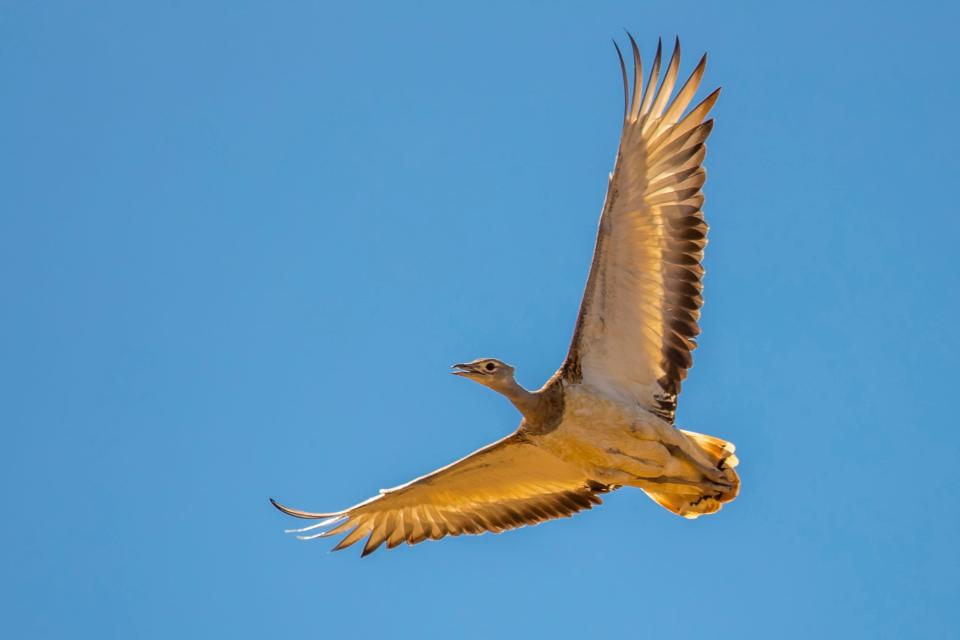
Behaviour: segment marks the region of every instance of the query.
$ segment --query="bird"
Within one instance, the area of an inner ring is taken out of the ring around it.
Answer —
[[[707,118],[719,95],[719,87],[688,110],[706,69],[706,53],[674,96],[681,56],[678,37],[661,80],[662,40],[658,44],[646,82],[643,78],[643,65],[636,39],[627,32],[632,54],[632,81],[620,47],[614,42],[623,83],[624,107],[621,137],[600,217],[592,261],[567,356],[553,376],[537,391],[529,391],[516,382],[514,366],[491,357],[453,365],[452,373],[482,385],[506,397],[522,415],[517,431],[444,467],[340,511],[318,513],[287,507],[270,498],[273,505],[287,515],[320,522],[288,531],[305,540],[343,535],[332,550],[341,550],[365,539],[362,557],[384,545],[388,548],[463,534],[495,533],[572,515],[600,504],[603,494],[626,487],[638,488],[671,513],[690,519],[716,512],[738,495],[740,486],[734,445],[723,439],[679,428],[675,423],[678,397],[697,345],[704,273],[702,263],[708,228],[703,214],[706,142],[714,123]]]

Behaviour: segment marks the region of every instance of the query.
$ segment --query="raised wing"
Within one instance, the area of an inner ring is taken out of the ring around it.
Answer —
[[[671,102],[680,60],[680,48],[678,40],[659,89],[661,50],[659,46],[645,89],[642,82],[642,65],[637,46],[631,35],[634,66],[632,97],[623,58],[617,47],[624,82],[625,108],[623,131],[600,222],[595,252],[572,343],[561,375],[568,381],[589,383],[635,401],[672,423],[681,383],[691,365],[702,301],[702,257],[708,228],[701,210],[704,199],[701,190],[706,175],[702,165],[713,120],[703,121],[719,95],[719,88],[684,115],[697,89],[705,68],[705,55]]]
[[[278,509],[293,516],[324,521],[292,532],[301,534],[300,539],[311,539],[346,533],[333,550],[341,550],[367,537],[362,554],[366,556],[385,542],[390,549],[404,542],[413,545],[428,538],[436,540],[448,535],[495,533],[556,518],[568,516],[602,502],[597,494],[609,491],[609,487],[591,481],[577,468],[567,464],[526,441],[523,435],[515,433],[439,470],[400,486],[381,491],[379,495],[342,511],[330,513],[311,513],[289,508],[270,500]]]

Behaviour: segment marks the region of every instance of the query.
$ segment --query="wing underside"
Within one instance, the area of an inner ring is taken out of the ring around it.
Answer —
[[[330,513],[312,513],[289,508],[271,500],[276,507],[291,516],[323,520],[313,525],[292,531],[304,540],[344,534],[334,550],[346,548],[366,538],[362,555],[369,554],[385,543],[390,549],[404,542],[413,545],[428,539],[436,540],[449,535],[495,533],[556,518],[567,517],[601,503],[598,494],[608,491],[609,487],[592,482],[577,468],[565,463],[528,442],[519,432],[501,440],[433,473],[392,489],[385,490],[375,497],[342,511]]]
[[[619,148],[599,226],[595,252],[570,351],[562,371],[566,380],[595,384],[632,399],[672,423],[681,383],[692,364],[702,303],[702,260],[708,228],[702,212],[705,171],[702,165],[713,120],[704,120],[718,97],[719,88],[687,112],[702,77],[706,61],[705,55],[684,84],[671,99],[678,77],[680,50],[678,41],[660,83],[661,50],[659,46],[648,79],[644,84],[641,57],[632,36],[633,70],[632,83],[620,55],[625,91],[624,125]]]

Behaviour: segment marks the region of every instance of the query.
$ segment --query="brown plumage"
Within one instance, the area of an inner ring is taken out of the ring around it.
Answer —
[[[522,433],[515,433],[431,474],[382,492],[378,496],[342,511],[333,513],[309,513],[289,508],[272,501],[276,507],[287,514],[302,518],[326,520],[321,526],[307,527],[295,532],[306,533],[312,529],[328,527],[319,533],[302,536],[306,539],[347,534],[333,549],[339,550],[367,537],[362,555],[369,554],[385,542],[389,549],[403,542],[411,544],[448,535],[477,534],[486,531],[495,533],[556,518],[569,516],[602,503],[599,494],[609,491],[609,487],[593,482],[583,473],[530,443]]]
[[[714,512],[736,497],[739,486],[733,445],[721,439],[675,428],[677,396],[692,362],[702,301],[703,254],[708,229],[702,213],[705,145],[714,121],[705,119],[720,93],[717,89],[688,111],[705,69],[705,55],[671,101],[680,65],[680,47],[677,41],[660,85],[661,49],[659,45],[647,82],[643,82],[640,53],[632,36],[633,83],[617,46],[624,87],[624,126],[601,217],[592,264],[567,358],[554,376],[539,391],[529,392],[515,382],[513,367],[493,358],[457,365],[455,373],[491,388],[509,398],[524,417],[515,433],[450,465],[342,511],[313,514],[272,503],[287,515],[323,521],[294,531],[304,540],[343,534],[335,549],[343,549],[364,539],[363,556],[379,548],[454,535],[501,531],[570,515],[602,503],[598,495],[621,486],[639,487],[664,508],[688,518]]]
[[[678,40],[659,90],[656,85],[661,58],[660,45],[641,101],[642,69],[638,47],[630,36],[634,62],[634,94],[625,107],[624,128],[601,219],[593,261],[570,350],[563,368],[566,381],[581,382],[585,368],[607,379],[669,422],[673,422],[681,383],[691,365],[702,301],[702,260],[708,228],[701,211],[706,174],[701,165],[706,151],[705,142],[713,127],[713,120],[703,120],[720,93],[716,89],[681,119],[681,115],[692,100],[706,67],[705,54],[664,114],[666,99],[675,84],[680,57]],[[624,60],[618,49],[624,82],[628,84]],[[625,281],[614,289],[610,282],[614,279]]]

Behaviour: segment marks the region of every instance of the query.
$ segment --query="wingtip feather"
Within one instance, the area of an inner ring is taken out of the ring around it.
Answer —
[[[317,513],[304,511],[287,507],[278,502],[272,498],[269,498],[270,502],[275,508],[288,515],[304,519],[323,519],[332,518],[341,515],[339,512],[326,513]]]
[[[613,44],[617,53],[622,77],[624,97],[624,119],[626,119],[629,107],[629,88],[625,62],[621,51],[615,39],[613,39]]]

